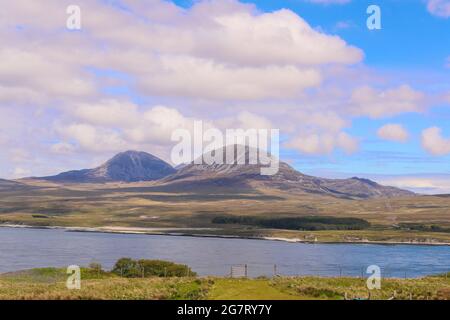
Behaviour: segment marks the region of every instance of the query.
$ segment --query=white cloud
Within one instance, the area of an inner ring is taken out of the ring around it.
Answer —
[[[387,140],[399,142],[405,142],[407,141],[409,137],[409,133],[408,132],[402,125],[398,124],[386,124],[377,131],[377,135],[381,138]]]
[[[275,126],[271,123],[271,121],[263,117],[247,111],[243,111],[238,114],[237,119],[239,121],[239,125],[237,125],[238,128],[249,129],[271,129]]]
[[[27,50],[7,47],[0,50],[0,80],[2,84],[0,92],[0,101],[6,101],[11,102],[13,98],[17,99],[13,102],[24,102],[33,103],[53,100],[62,97],[70,98],[86,96],[92,96],[95,92],[95,86],[85,72],[78,70],[69,64],[53,59],[53,57],[31,50]]]
[[[316,65],[332,63],[351,64],[359,62],[363,56],[362,51],[345,43],[341,38],[320,33],[314,29],[303,19],[290,10],[283,9],[275,12],[255,15],[249,12],[238,12],[233,14],[221,15],[212,18],[219,27],[216,32],[215,28],[209,41],[201,44],[203,48],[207,43],[206,51],[210,55],[219,57],[223,61],[253,65],[287,64],[298,65]]]
[[[382,184],[396,187],[413,191],[414,192],[426,194],[450,194],[450,175],[442,175],[422,174],[424,175],[401,176],[381,177],[376,180]]]
[[[88,33],[68,33],[60,30],[65,26],[65,6],[57,1],[49,1],[45,6],[33,5],[28,8],[28,1],[18,0],[7,4],[2,9],[7,19],[3,24],[10,32],[3,35],[4,49],[0,50],[0,58],[4,63],[0,67],[0,78],[3,86],[12,90],[9,96],[23,88],[31,89],[33,94],[42,94],[50,100],[57,98],[80,98],[98,93],[99,80],[92,77],[85,67],[92,67],[128,73],[142,94],[219,100],[240,99],[244,100],[295,97],[307,88],[320,86],[322,78],[321,66],[331,64],[351,65],[361,61],[363,54],[360,49],[350,46],[341,38],[320,33],[295,13],[285,9],[269,13],[258,12],[253,5],[245,5],[235,1],[200,1],[188,10],[163,1],[148,0],[143,3],[125,1],[128,11],[106,3],[81,0],[83,27]],[[14,26],[25,24],[23,31],[13,30]],[[43,24],[41,17],[51,15]]]
[[[393,116],[403,113],[410,112],[419,112],[423,110],[423,106],[422,105],[424,97],[423,93],[416,91],[407,85],[403,85],[397,88],[390,89],[383,91],[377,90],[367,86],[365,86],[355,89],[352,94],[351,101],[353,105],[353,110],[355,114],[368,116],[372,118],[381,118]]]
[[[297,137],[286,143],[285,146],[289,148],[295,149],[307,154],[324,155],[332,153],[336,148],[344,150],[348,154],[354,153],[358,148],[358,140],[344,132],[341,132],[336,135],[328,134],[330,133],[318,134],[311,134]]]
[[[214,120],[214,127],[224,131],[227,129],[267,129],[267,130],[277,128],[272,121],[265,117],[245,110],[241,111],[235,115]]]
[[[175,96],[195,98],[226,100],[255,100],[271,98],[290,98],[298,96],[304,89],[318,86],[321,82],[321,74],[317,70],[309,68],[305,69],[292,66],[243,67],[233,67],[223,64],[217,64],[212,61],[188,57],[181,57],[166,57],[162,59],[160,72],[145,74],[140,78],[139,88],[144,92],[167,96]]]
[[[0,101],[5,104],[12,105],[28,105],[32,104],[39,105],[43,105],[47,100],[44,94],[27,87],[7,86],[0,85]]]
[[[363,52],[337,36],[328,35],[313,28],[300,16],[289,10],[262,13],[254,6],[234,0],[197,1],[187,10],[168,1],[150,0],[121,0],[126,11],[108,1],[77,0],[82,9],[83,32],[65,32],[66,5],[57,0],[47,0],[45,6],[25,0],[15,0],[3,4],[0,22],[1,58],[0,71],[0,112],[7,115],[0,122],[0,139],[2,147],[25,146],[34,155],[40,152],[47,158],[70,154],[89,159],[132,148],[147,150],[160,156],[167,149],[173,128],[191,128],[194,120],[202,120],[212,127],[227,128],[273,127],[282,129],[290,143],[299,151],[315,154],[329,154],[338,149],[353,153],[358,147],[358,140],[344,132],[354,116],[365,115],[376,118],[421,110],[422,94],[406,86],[381,90],[365,87],[357,89],[350,98],[348,93],[356,84],[373,83],[374,77],[360,64],[364,56]],[[114,80],[126,93],[119,97],[108,90]],[[1,110],[6,105],[17,110],[11,113]],[[44,110],[39,115],[30,109],[36,106]],[[139,98],[139,103],[132,103],[130,97]]]
[[[58,142],[60,143],[56,143],[51,146],[51,152],[56,154],[67,155],[71,154],[75,151],[75,147],[72,144],[64,142]]]
[[[9,156],[12,162],[15,163],[23,163],[28,161],[31,159],[31,155],[30,154],[27,150],[20,148],[12,148],[14,149],[10,150]]]
[[[25,168],[19,167],[15,167],[12,176],[12,178],[22,178],[30,175],[31,174],[31,170]]]
[[[450,138],[445,139],[442,135],[442,130],[437,127],[431,127],[422,131],[422,145],[426,151],[434,155],[438,156],[442,156],[450,153]]]
[[[149,146],[164,146],[168,149],[172,143],[171,138],[172,132],[176,129],[185,129],[192,131],[195,120],[202,120],[191,117],[186,117],[176,109],[163,106],[140,107],[130,102],[109,99],[90,104],[86,103],[74,106],[71,116],[64,120],[56,123],[56,131],[63,141],[55,144],[50,149],[55,153],[64,153],[73,152],[75,147],[72,142],[79,148],[92,152],[101,152],[118,151],[128,149],[145,149]],[[205,128],[212,127],[210,122],[204,121]]]
[[[186,117],[177,110],[176,109],[163,106],[156,106],[146,111],[141,115],[142,117],[141,121],[131,128],[124,130],[126,136],[131,142],[140,144],[149,143],[163,145],[167,146],[171,144],[171,138],[172,132],[176,129],[185,129],[191,131],[193,130],[194,121],[199,119]],[[207,122],[204,126],[208,126]]]
[[[427,3],[427,8],[430,13],[436,16],[446,18],[450,17],[450,1],[448,0],[428,0]]]
[[[59,134],[70,141],[75,141],[78,146],[83,150],[95,153],[100,152],[116,152],[129,149],[130,145],[125,142],[116,130],[100,128],[84,123],[76,123],[66,126],[62,126],[57,129]]]
[[[93,125],[108,126],[122,126],[133,125],[139,120],[138,107],[134,104],[127,101],[123,101],[108,99],[93,103],[81,103],[74,106],[72,112],[75,117],[85,122],[87,122]]]

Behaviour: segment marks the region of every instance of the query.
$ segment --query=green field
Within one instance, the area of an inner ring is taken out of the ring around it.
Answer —
[[[52,300],[67,299],[125,299],[176,300],[180,299],[195,300],[227,300],[231,299],[246,300],[343,300],[346,294],[349,299],[364,298],[368,297],[365,279],[351,278],[285,277],[254,279],[247,279],[178,277],[123,278],[112,273],[83,268],[81,274],[81,290],[67,290],[65,283],[67,276],[64,269],[42,268],[0,275],[0,299],[4,300],[15,299],[48,299]],[[371,299],[382,300],[392,298],[395,291],[395,299],[436,299],[445,300],[450,299],[450,274],[416,279],[388,279],[382,280],[382,290],[371,290]]]

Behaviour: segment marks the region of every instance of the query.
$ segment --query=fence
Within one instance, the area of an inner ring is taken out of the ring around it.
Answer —
[[[309,276],[332,277],[349,277],[366,278],[372,274],[367,272],[367,266],[333,265],[324,266],[304,265],[266,264],[255,264],[249,263],[247,264],[237,264],[211,265],[195,266],[194,269],[200,276],[228,276],[234,278],[252,278],[263,277],[286,276]],[[449,270],[437,270],[433,272],[422,270],[418,270],[392,266],[380,266],[381,278],[415,278],[432,274],[446,273]]]
[[[233,278],[243,278],[243,277],[247,278],[248,276],[248,265],[244,264],[246,265],[232,265],[230,268],[230,277]]]

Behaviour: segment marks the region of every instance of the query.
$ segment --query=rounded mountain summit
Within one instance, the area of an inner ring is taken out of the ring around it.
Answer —
[[[116,155],[105,163],[98,167],[93,169],[87,169],[64,172],[54,176],[46,177],[43,179],[58,182],[87,183],[100,183],[117,181],[130,182],[157,180],[177,172],[171,165],[157,157],[145,152],[133,151],[126,151]]]
[[[355,199],[400,197],[405,196],[415,196],[412,192],[392,187],[380,185],[370,180],[358,178],[344,179],[327,179],[306,175],[296,170],[284,162],[279,162],[279,172],[272,176],[261,176],[260,171],[261,165],[252,165],[246,160],[245,164],[238,164],[237,159],[243,157],[247,159],[251,156],[249,147],[235,153],[235,158],[233,164],[196,164],[195,162],[182,166],[177,170],[168,163],[146,152],[130,151],[120,153],[97,168],[64,172],[54,176],[34,179],[42,179],[55,182],[68,183],[96,183],[119,182],[158,181],[159,187],[163,187],[167,190],[184,192],[188,190],[192,192],[201,192],[214,190],[218,187],[224,192],[235,191],[239,189],[249,191],[274,189],[297,194],[307,194],[329,195],[341,198]]]

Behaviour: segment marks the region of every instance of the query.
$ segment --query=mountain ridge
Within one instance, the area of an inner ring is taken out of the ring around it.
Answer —
[[[259,164],[248,164],[242,165],[238,164],[238,159],[245,158],[245,163],[249,163],[249,159],[256,156],[253,149],[245,146],[244,153],[239,154],[235,145],[235,155],[234,162],[230,164],[217,163],[207,164],[198,164],[194,161],[189,164],[181,166],[179,170],[175,173],[162,179],[162,182],[169,185],[182,185],[185,189],[190,186],[193,188],[202,186],[206,187],[210,186],[233,187],[246,185],[248,187],[256,186],[268,188],[273,188],[287,191],[324,194],[346,198],[374,198],[408,196],[414,196],[413,192],[389,186],[383,186],[371,180],[362,178],[355,177],[348,179],[329,179],[316,177],[304,174],[298,171],[285,162],[279,161],[279,171],[274,175],[261,175],[261,168],[266,166]],[[220,150],[221,154],[225,157],[225,147],[212,151],[213,154]]]
[[[358,199],[399,197],[416,195],[412,192],[393,187],[381,185],[369,179],[355,177],[346,179],[333,179],[321,178],[303,174],[284,162],[280,161],[278,172],[272,176],[261,175],[262,164],[249,164],[250,158],[256,154],[254,149],[247,147],[240,149],[243,153],[239,154],[237,146],[235,145],[234,163],[228,164],[222,162],[207,164],[203,161],[197,165],[196,161],[174,168],[166,162],[146,152],[132,151],[121,152],[97,168],[70,171],[47,177],[35,178],[54,182],[85,183],[128,182],[151,181],[156,185],[167,187],[173,191],[194,191],[207,190],[214,187],[233,190],[237,188],[250,190],[267,188],[296,193],[304,193],[328,195],[341,198]],[[220,151],[225,158],[225,147],[211,151],[211,155]],[[243,160],[245,164],[239,164],[238,159]]]

